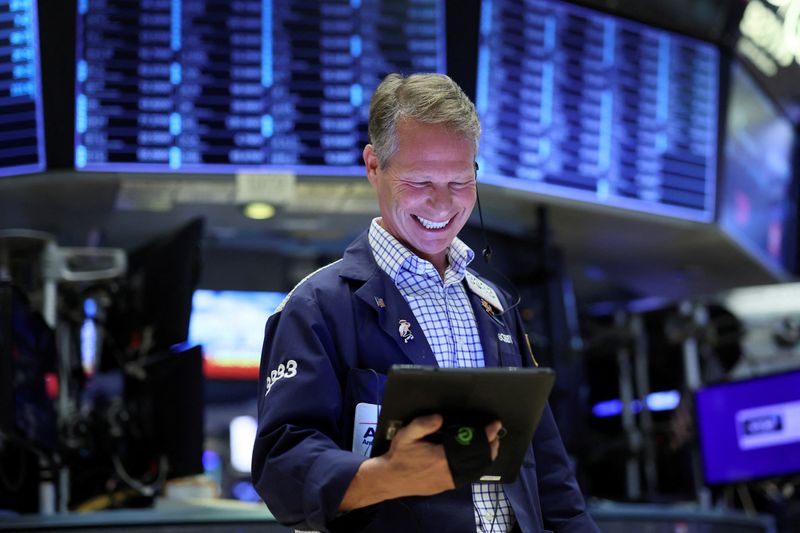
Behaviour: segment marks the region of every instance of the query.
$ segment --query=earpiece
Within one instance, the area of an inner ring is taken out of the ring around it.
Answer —
[[[501,315],[512,310],[520,304],[521,300],[521,296],[519,292],[510,280],[503,274],[496,269],[491,264],[492,249],[489,243],[487,234],[485,229],[477,183],[477,175],[479,168],[477,161],[475,161],[474,166],[476,185],[476,201],[479,215],[480,229],[484,242],[484,248],[482,251],[482,255],[487,265],[497,274],[504,279],[507,284],[513,291],[516,295],[515,302],[508,308],[499,313]]]

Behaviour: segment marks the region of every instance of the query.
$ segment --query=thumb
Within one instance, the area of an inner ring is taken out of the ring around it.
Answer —
[[[442,426],[443,418],[439,415],[428,415],[415,418],[406,426],[399,430],[394,440],[404,442],[409,442],[419,440],[436,431]]]

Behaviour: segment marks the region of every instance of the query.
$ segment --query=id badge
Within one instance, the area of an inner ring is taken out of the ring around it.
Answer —
[[[369,457],[371,453],[379,415],[380,411],[380,405],[362,402],[356,405],[355,412],[353,435],[353,444],[352,451],[360,456]]]

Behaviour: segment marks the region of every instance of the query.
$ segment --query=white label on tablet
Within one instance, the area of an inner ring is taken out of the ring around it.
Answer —
[[[352,451],[357,454],[365,457],[369,457],[371,453],[375,433],[377,426],[378,417],[380,412],[380,405],[362,402],[356,405],[354,422]]]

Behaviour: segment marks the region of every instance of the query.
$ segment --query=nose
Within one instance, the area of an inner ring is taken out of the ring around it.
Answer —
[[[452,193],[449,186],[445,184],[433,184],[428,198],[428,204],[435,214],[448,215],[453,202]]]

